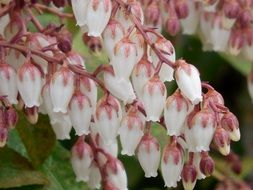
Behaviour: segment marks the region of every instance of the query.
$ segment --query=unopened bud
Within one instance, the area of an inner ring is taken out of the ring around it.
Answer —
[[[182,174],[181,175],[183,183],[183,186],[185,190],[193,190],[195,186],[197,179],[197,170],[195,166],[194,165],[190,163],[186,163],[183,168]]]
[[[34,106],[30,108],[28,107],[25,108],[24,111],[26,119],[32,124],[36,124],[38,120],[38,107]]]
[[[15,128],[16,125],[18,121],[18,115],[15,109],[11,107],[6,111],[6,120],[7,128]]]
[[[231,140],[234,141],[239,141],[240,139],[241,134],[240,136],[240,134],[239,123],[236,117],[233,113],[229,112],[225,113],[221,120],[221,125],[229,134]]]
[[[5,128],[6,126],[6,111],[4,107],[2,105],[0,108],[0,128]]]
[[[187,17],[189,13],[189,8],[187,2],[187,0],[179,0],[175,1],[175,10],[179,19],[183,19]]]
[[[65,0],[52,0],[53,3],[57,8],[64,7],[65,3]]]
[[[213,159],[209,156],[207,152],[205,152],[201,154],[200,169],[200,170],[204,175],[208,177],[209,176],[212,174],[215,168],[215,164]]]
[[[171,17],[167,19],[165,26],[168,33],[173,36],[177,34],[180,30],[180,24],[179,19],[175,16],[176,17]]]
[[[102,42],[100,37],[98,37],[88,36],[88,33],[84,33],[83,36],[83,40],[84,44],[88,46],[91,51],[95,53],[100,53],[102,49]]]
[[[218,127],[215,132],[213,139],[214,144],[216,145],[219,151],[222,155],[228,155],[230,152],[230,140],[228,132],[224,129],[220,127]]]
[[[226,3],[224,3],[223,9],[226,17],[231,18],[229,19],[237,18],[238,15],[240,11],[240,6],[236,0],[228,0],[230,1],[226,1]]]
[[[242,163],[239,156],[236,154],[232,152],[226,157],[226,158],[230,165],[233,172],[237,173],[235,174],[240,174],[242,170]]]
[[[6,143],[8,136],[8,129],[5,127],[0,127],[0,147],[4,147]]]

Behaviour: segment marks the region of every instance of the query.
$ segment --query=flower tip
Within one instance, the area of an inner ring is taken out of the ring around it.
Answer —
[[[158,173],[157,172],[153,172],[151,173],[145,173],[145,176],[146,178],[157,177]]]

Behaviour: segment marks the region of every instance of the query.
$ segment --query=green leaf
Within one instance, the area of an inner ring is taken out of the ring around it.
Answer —
[[[26,149],[28,155],[34,167],[37,167],[41,165],[47,158],[50,154],[55,145],[56,139],[55,135],[50,125],[48,117],[40,114],[38,123],[35,125],[33,125],[26,121],[24,114],[20,112],[19,114],[20,118],[19,122],[17,126],[17,130],[22,141]]]
[[[18,187],[26,185],[43,185],[48,183],[48,181],[44,175],[40,172],[35,170],[28,160],[15,151],[10,148],[6,146],[6,147],[0,149],[0,188],[5,188]]]

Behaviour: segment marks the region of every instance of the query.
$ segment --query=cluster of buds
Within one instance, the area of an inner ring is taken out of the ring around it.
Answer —
[[[240,137],[239,123],[234,114],[225,106],[222,96],[208,84],[201,82],[199,73],[196,67],[181,59],[176,61],[176,52],[171,42],[153,29],[143,25],[146,17],[153,18],[156,24],[156,5],[159,1],[145,1],[146,10],[155,11],[148,14],[144,13],[140,2],[135,0],[71,0],[72,6],[77,25],[84,31],[84,41],[91,43],[90,47],[102,40],[108,56],[109,64],[100,66],[91,74],[86,69],[85,62],[81,55],[71,50],[71,35],[66,29],[52,25],[42,28],[31,11],[32,8],[43,8],[38,4],[34,4],[28,1],[24,9],[28,13],[23,15],[18,14],[19,9],[10,9],[10,14],[3,14],[9,18],[0,39],[1,60],[0,65],[0,95],[5,97],[8,101],[24,111],[29,122],[35,124],[38,119],[38,113],[48,114],[51,125],[58,140],[69,139],[72,126],[79,137],[72,149],[71,161],[77,180],[87,182],[92,189],[100,188],[101,183],[106,190],[127,190],[127,182],[126,171],[118,158],[118,136],[122,146],[121,155],[136,156],[145,173],[145,177],[156,177],[159,166],[161,166],[161,172],[167,187],[176,187],[178,181],[182,180],[185,189],[190,190],[194,188],[197,180],[211,175],[214,170],[214,162],[208,153],[212,147],[224,155],[228,155],[230,151],[230,141],[238,141]],[[168,1],[164,8],[168,7],[176,13],[170,17],[180,16],[187,19],[188,11],[187,1],[180,1]],[[161,147],[158,140],[151,134],[151,128],[155,122],[167,130],[168,143],[165,147]],[[40,32],[29,34],[24,26],[26,15],[30,15],[32,21]],[[174,93],[168,95],[165,83],[175,80],[178,88]],[[169,19],[166,24],[174,30],[178,26]],[[98,86],[103,90],[103,96],[98,98]],[[13,3],[15,8],[15,1],[4,6],[8,8]],[[103,78],[99,78],[99,73],[103,73]]]

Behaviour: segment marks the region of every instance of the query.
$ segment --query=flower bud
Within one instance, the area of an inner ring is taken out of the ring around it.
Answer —
[[[38,122],[38,118],[39,114],[38,111],[38,107],[34,106],[30,108],[28,107],[24,108],[24,111],[26,119],[30,122],[28,123],[35,124]]]
[[[6,111],[4,107],[2,106],[0,106],[0,128],[6,128]]]
[[[96,108],[95,119],[95,124],[98,128],[99,134],[107,145],[115,142],[118,131],[119,125],[120,127],[120,122],[122,117],[122,113],[121,109],[120,104],[117,99],[110,95],[106,95],[100,99],[98,103]]]
[[[227,113],[223,115],[221,122],[222,129],[223,127],[229,134],[230,139],[233,141],[239,141],[240,139],[241,134],[240,136],[240,134],[239,123],[236,117],[233,113],[229,112],[227,112]]]
[[[185,138],[187,143],[189,147],[189,152],[194,152],[209,151],[209,146],[212,140],[215,130],[215,119],[213,114],[206,109],[204,109],[191,116],[188,117],[187,127],[185,127]]]
[[[179,19],[183,19],[187,17],[189,14],[189,8],[187,2],[187,0],[178,0],[180,1],[175,1],[175,5],[174,3],[176,13]]]
[[[137,52],[137,56],[136,63],[138,63],[144,55],[144,51],[146,51],[145,46],[145,44],[146,46],[145,41],[141,33],[137,30],[133,30],[130,36],[130,39],[133,44],[135,44]]]
[[[6,112],[6,124],[8,129],[12,129],[15,128],[16,125],[18,121],[18,116],[17,112],[14,108],[10,107]]]
[[[175,36],[180,30],[180,25],[179,18],[175,15],[176,16],[171,16],[167,19],[165,24],[166,30],[170,35]]]
[[[241,31],[240,30],[238,31],[232,31],[231,35],[230,36],[229,46],[229,50],[232,55],[236,56],[240,53],[242,48],[244,45],[244,38]]]
[[[59,71],[55,72],[51,79],[50,88],[50,94],[53,106],[53,111],[56,112],[60,112],[65,113],[67,112],[67,108],[71,98],[74,91],[74,74],[66,67],[64,66],[60,68]]]
[[[186,1],[189,11],[187,12],[189,12],[187,17],[183,19],[180,19],[182,29],[182,33],[187,35],[191,35],[195,33],[197,29],[199,21],[200,14],[200,10],[198,5],[197,4],[194,0],[188,0]]]
[[[166,59],[173,63],[175,62],[176,57],[175,50],[173,46],[170,41],[164,38],[158,38],[156,41],[155,46],[162,54]],[[167,81],[171,81],[175,78],[173,78],[174,71],[171,67],[164,63],[163,63],[160,71],[159,74],[160,79],[164,82]],[[157,56],[154,51],[151,51],[152,61],[153,62],[155,67],[156,67],[159,62],[159,58]]]
[[[111,0],[105,0],[101,1],[93,0],[89,0],[87,7],[87,20],[88,34],[89,36],[100,37],[107,24],[109,20],[111,15],[112,5]]]
[[[202,154],[201,155],[201,160],[199,165],[200,167],[201,172],[206,176],[209,176],[214,172],[215,166],[214,160],[209,156],[207,152],[206,152]]]
[[[226,156],[227,155],[230,153],[230,139],[229,135],[227,131],[221,127],[218,127],[215,132],[213,139],[214,144],[216,145],[218,149],[221,154]]]
[[[93,153],[91,148],[88,144],[84,142],[84,138],[82,137],[80,137],[74,145],[71,150],[71,161],[72,167],[76,176],[76,180],[77,182],[82,181],[86,182],[89,181],[90,167],[92,163],[93,159]]]
[[[202,94],[201,81],[199,75],[199,73],[195,66],[188,64],[183,60],[179,60],[178,62],[178,66],[175,71],[175,75],[177,84],[179,88],[181,91],[182,95],[189,99],[191,102],[191,103],[195,105],[202,101]]]
[[[233,19],[237,18],[238,14],[239,15],[240,10],[240,6],[236,0],[230,0],[223,4],[223,9],[226,17],[231,18],[229,19]]]
[[[185,190],[193,190],[197,180],[197,172],[196,168],[193,164],[189,163],[186,163],[183,168],[182,174],[181,175],[183,183],[183,186]]]
[[[97,88],[96,83],[92,80],[86,77],[82,76],[80,76],[80,90],[84,95],[88,97],[91,103],[93,112],[91,113],[94,113],[96,108],[97,100]]]
[[[116,43],[115,47],[114,48],[114,54],[110,63],[111,64],[112,64],[115,75],[119,78],[125,79],[128,80],[131,74],[135,64],[137,64],[137,52],[136,45],[133,43],[127,38],[123,38],[123,39]]]
[[[160,12],[159,5],[157,2],[153,1],[153,2],[149,4],[145,10],[145,22],[148,26],[157,28],[161,28],[162,21],[162,17]]]
[[[68,52],[67,55],[66,60],[68,64],[69,62],[69,64],[81,67],[84,69],[86,68],[85,66],[85,62],[82,56],[78,53],[71,51],[72,52]]]
[[[117,20],[113,19],[111,19],[107,25],[103,33],[103,41],[104,47],[106,51],[107,52],[110,59],[112,59],[114,52],[114,48],[117,42],[121,40],[124,36],[125,31],[124,30],[123,26]]]
[[[156,76],[155,76],[149,80],[144,87],[143,92],[143,100],[144,108],[146,112],[147,115],[146,120],[149,121],[159,121],[163,110],[166,99],[167,93],[166,88],[163,82]]]
[[[237,174],[241,174],[242,170],[242,161],[241,161],[239,156],[236,154],[232,152],[226,157],[226,159],[230,166],[233,172]]]
[[[16,104],[18,103],[17,99],[18,91],[16,82],[17,78],[17,75],[15,70],[9,65],[5,63],[0,63],[0,95],[3,96],[8,96],[6,97],[11,104]]]
[[[200,167],[201,157],[201,153],[199,152],[195,152],[193,156],[193,163],[196,168],[197,172],[197,179],[202,180],[200,179],[205,179],[206,177],[201,171]]]
[[[0,127],[0,147],[4,147],[7,141],[8,135],[8,129],[5,127]]]
[[[69,111],[70,119],[74,129],[75,129],[77,135],[79,136],[84,135],[88,135],[90,132],[89,128],[92,114],[93,112],[92,108],[91,103],[88,97],[84,95],[80,92],[76,92],[73,96],[69,104]]]
[[[90,49],[92,53],[98,54],[101,53],[102,47],[102,42],[101,37],[98,37],[88,36],[88,33],[84,33],[83,36],[83,38],[82,38],[85,45]]]
[[[111,186],[115,187],[117,189],[123,190],[127,190],[127,177],[126,172],[124,168],[122,163],[116,158],[111,157],[108,161],[105,166],[105,171],[107,175],[107,176],[106,180],[113,185]]]
[[[142,99],[143,95],[143,89],[145,85],[154,74],[154,67],[150,61],[148,61],[148,59],[143,57],[138,63],[139,64],[136,64],[132,73],[132,80],[133,86],[138,98],[141,99]]]
[[[181,134],[184,123],[188,114],[188,103],[180,93],[178,89],[175,93],[167,98],[166,103],[164,110],[164,115],[165,123],[167,130],[167,134],[171,136],[178,136]]]
[[[145,122],[145,117],[139,112],[137,108],[133,107],[131,107],[128,111],[125,117],[122,119],[120,129],[119,127],[120,142],[121,140],[122,149],[121,154],[131,156],[135,154],[135,150],[137,147],[144,133],[143,133]]]
[[[165,186],[168,187],[177,187],[177,182],[180,181],[181,177],[181,173],[183,168],[183,153],[181,148],[176,142],[172,142],[171,144],[166,145],[166,147],[164,149],[161,164],[161,170],[163,178],[165,182]]]
[[[91,189],[100,189],[101,185],[101,181],[102,179],[100,171],[98,166],[96,162],[94,161],[93,161],[89,169],[89,179],[87,183],[88,187]]]
[[[64,114],[60,112],[55,114],[57,115],[57,118],[52,122],[51,120],[51,124],[52,128],[53,129],[57,139],[60,140],[70,139],[70,133],[72,126],[72,124],[70,118],[68,114]]]
[[[140,164],[145,173],[145,176],[146,178],[155,177],[158,175],[157,172],[159,166],[160,160],[160,147],[158,141],[153,137],[149,135],[144,135],[141,140],[137,149],[137,156]]]
[[[117,77],[112,70],[110,71],[105,71],[104,74],[104,82],[106,87],[112,95],[116,97],[124,102],[124,104],[131,103],[132,103],[135,98],[136,100],[136,98],[131,82],[127,79]]]
[[[39,69],[29,61],[28,61],[19,67],[17,74],[18,75],[17,80],[17,86],[20,94],[26,106],[26,107],[30,108],[36,106],[38,107],[40,104],[40,100],[39,100],[41,92],[42,86],[42,75]]]
[[[52,0],[53,4],[58,8],[66,6],[65,5],[65,0]]]
[[[76,24],[81,27],[87,24],[87,8],[89,1],[87,0],[88,1],[78,0],[71,0],[72,7],[75,18],[77,23]]]

